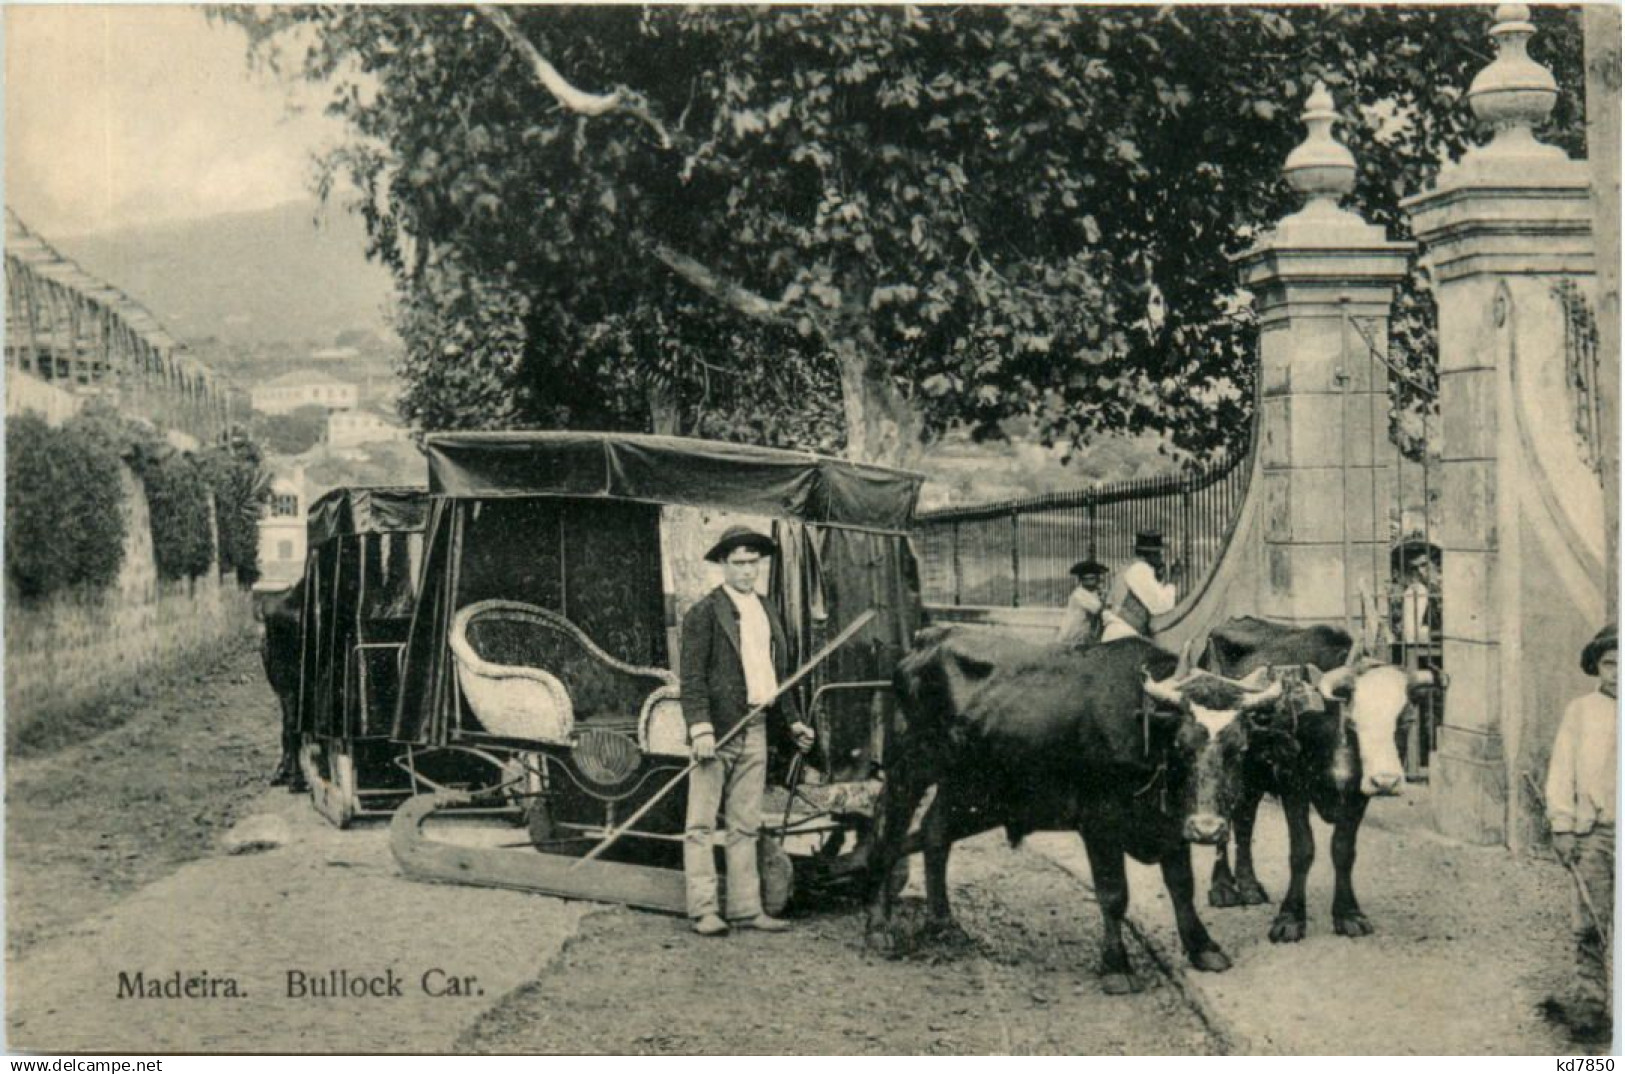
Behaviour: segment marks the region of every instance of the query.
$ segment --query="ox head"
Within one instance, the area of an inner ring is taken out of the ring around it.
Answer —
[[[1238,733],[1257,714],[1269,712],[1281,698],[1281,683],[1269,681],[1267,675],[1234,681],[1206,671],[1190,671],[1188,644],[1173,675],[1158,682],[1146,674],[1143,686],[1145,694],[1160,705],[1179,709],[1185,717],[1174,739],[1175,762],[1186,772],[1183,835],[1190,843],[1217,844],[1226,838],[1229,801],[1237,778],[1242,740]]]
[[[1405,779],[1397,747],[1398,726],[1416,693],[1444,685],[1428,670],[1409,671],[1364,657],[1356,645],[1345,664],[1320,676],[1319,691],[1327,698],[1345,705],[1347,732],[1334,746],[1331,776],[1342,787],[1358,777],[1360,791],[1367,796],[1400,794]],[[1357,755],[1358,770],[1352,762]],[[1348,738],[1353,737],[1352,751]]]

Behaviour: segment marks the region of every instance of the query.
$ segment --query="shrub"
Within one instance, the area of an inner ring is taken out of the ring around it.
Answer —
[[[258,522],[263,506],[270,494],[269,476],[263,467],[259,446],[244,434],[236,432],[227,443],[210,449],[200,456],[200,464],[214,496],[219,537],[220,571],[235,571],[240,584],[250,585],[258,578]]]
[[[19,596],[37,600],[78,585],[92,591],[106,588],[116,580],[123,561],[126,530],[118,448],[94,421],[75,420],[56,430],[35,414],[25,414],[7,421],[6,568]]]
[[[213,558],[210,530],[211,492],[198,461],[156,440],[136,446],[136,468],[145,485],[156,566],[159,577],[166,580],[198,577],[209,571]]]

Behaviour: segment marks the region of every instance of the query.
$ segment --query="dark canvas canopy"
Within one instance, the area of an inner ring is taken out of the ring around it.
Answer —
[[[579,498],[602,498],[715,508],[809,523],[900,534],[909,531],[922,475],[799,452],[675,437],[591,432],[437,433],[426,438],[431,490],[435,495],[457,498],[552,495]]]
[[[341,487],[328,492],[310,507],[307,517],[307,542],[312,548],[337,537],[373,533],[419,532],[424,529],[428,511],[428,490],[421,487]]]

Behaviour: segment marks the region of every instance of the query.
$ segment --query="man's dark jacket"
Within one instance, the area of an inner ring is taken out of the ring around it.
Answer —
[[[683,620],[680,655],[681,704],[687,726],[710,723],[719,740],[749,711],[740,637],[740,615],[731,597],[719,585],[691,608]],[[770,627],[772,663],[780,685],[789,676],[787,634],[775,606],[760,597]]]

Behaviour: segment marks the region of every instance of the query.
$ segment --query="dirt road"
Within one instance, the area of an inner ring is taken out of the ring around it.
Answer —
[[[910,958],[890,962],[864,951],[861,910],[844,907],[798,919],[796,932],[778,935],[743,933],[718,940],[695,937],[671,919],[619,910],[594,915],[546,974],[502,1003],[459,1041],[459,1050],[492,1053],[543,1051],[640,1054],[1211,1054],[1218,1043],[1172,985],[1154,976],[1148,991],[1128,997],[1105,997],[1094,976],[1100,931],[1098,909],[1072,877],[1035,852],[1010,849],[992,834],[961,844],[951,860],[950,877],[957,914],[969,937],[960,943],[935,945]],[[1149,967],[1141,952],[1133,951],[1138,966]]]
[[[1075,880],[1042,857],[985,837],[956,852],[951,879],[970,941],[895,963],[865,953],[858,910],[838,907],[801,920],[791,935],[702,940],[673,918],[510,892],[413,883],[398,876],[381,826],[338,832],[320,820],[304,798],[259,788],[274,759],[276,709],[249,648],[156,692],[129,722],[83,745],[8,769],[8,896],[7,1044],[32,1051],[371,1052],[1050,1052],[1205,1052],[1215,1043],[1175,989],[1164,983],[1139,996],[1109,1000],[1093,981],[1099,914]],[[221,838],[235,820],[276,831],[279,846],[259,853],[227,855]],[[353,988],[385,994],[320,999],[311,992]]]
[[[1265,940],[1272,906],[1213,912],[1204,906],[1208,854],[1198,853],[1199,906],[1236,967],[1224,975],[1185,973],[1185,992],[1157,974],[1143,995],[1105,998],[1094,978],[1100,922],[1077,837],[1044,833],[1016,851],[989,835],[958,846],[950,869],[957,914],[969,938],[892,962],[865,951],[858,907],[826,907],[798,919],[795,933],[701,940],[673,918],[509,892],[408,882],[397,874],[382,826],[339,832],[322,823],[304,798],[262,788],[274,758],[276,709],[250,648],[155,692],[128,723],[74,748],[7,768],[8,1045],[38,1051],[789,1053],[793,1054],[1204,1053],[1220,1048],[1294,1054],[1562,1052],[1563,1038],[1539,1019],[1535,1004],[1563,984],[1568,970],[1564,879],[1555,866],[1494,849],[1460,847],[1431,833],[1420,793],[1376,804],[1360,840],[1359,890],[1378,935],[1355,942],[1329,934],[1330,868],[1324,857],[1310,877],[1311,937],[1280,947]],[[1131,868],[1135,915],[1165,950],[1176,951],[1167,899],[1155,869]],[[1284,880],[1284,829],[1272,805],[1258,828],[1261,876],[1276,894]],[[243,818],[277,831],[277,848],[228,856],[221,835]],[[197,978],[204,998],[137,997]],[[322,999],[311,992],[369,987],[386,994]]]

